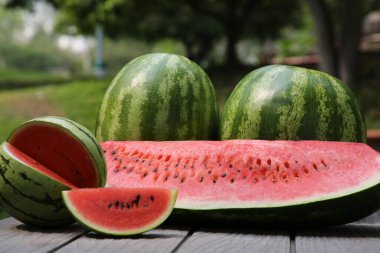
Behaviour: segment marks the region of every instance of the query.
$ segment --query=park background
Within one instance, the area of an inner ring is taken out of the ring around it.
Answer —
[[[53,115],[67,117],[84,125],[90,130],[94,131],[97,112],[104,93],[117,72],[132,59],[146,53],[159,52],[173,53],[187,56],[205,69],[215,86],[221,111],[231,91],[245,75],[259,67],[271,64],[286,64],[322,70],[339,78],[352,89],[364,113],[368,129],[380,129],[380,0],[254,0],[176,0],[102,0],[0,0],[0,140],[5,140],[14,127],[27,120],[41,115]]]

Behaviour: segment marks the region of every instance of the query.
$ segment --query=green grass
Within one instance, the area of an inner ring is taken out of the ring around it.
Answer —
[[[0,126],[0,140],[6,139],[11,130],[21,123],[32,118],[40,116],[49,115],[60,116],[69,118],[82,124],[90,130],[94,131],[98,108],[101,102],[104,93],[108,86],[109,81],[104,81],[93,80],[89,81],[75,81],[68,84],[56,86],[48,86],[6,91],[0,91]]]
[[[68,81],[70,77],[64,74],[44,72],[19,70],[13,69],[0,69],[0,87],[3,88],[22,87],[35,85],[48,83]]]

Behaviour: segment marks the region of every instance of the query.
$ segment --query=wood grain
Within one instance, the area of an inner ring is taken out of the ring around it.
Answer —
[[[77,252],[92,252],[90,253],[105,252],[109,253],[116,252],[118,253],[123,252],[134,253],[132,252],[155,253],[163,253],[172,252],[181,242],[189,232],[187,230],[161,229],[155,229],[141,235],[130,237],[118,238],[114,238],[92,233],[92,232],[74,241],[55,252],[63,253],[64,252],[70,253]]]
[[[0,229],[4,227],[6,227],[12,224],[15,224],[19,222],[13,218],[6,218],[1,220],[0,221]]]
[[[38,229],[23,224],[11,218],[1,221],[0,228],[0,252],[14,253],[21,253],[25,252],[29,253],[36,252],[47,252],[68,241],[84,232],[84,231],[79,225],[73,225],[58,229],[53,230],[49,229]]]
[[[376,253],[380,252],[380,226],[370,225],[350,224],[344,226],[320,230],[297,232],[295,240],[296,252],[299,253],[315,253],[319,252],[330,253]]]
[[[224,230],[214,231],[197,231],[193,234],[180,246],[176,252],[212,253],[218,252],[237,252],[241,253],[248,252],[253,253],[258,252],[285,253],[289,253],[290,249],[290,238],[288,232],[274,232],[239,230],[231,231],[229,228]]]

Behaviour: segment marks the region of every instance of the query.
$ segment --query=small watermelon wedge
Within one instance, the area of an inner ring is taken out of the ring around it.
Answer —
[[[102,234],[118,236],[123,236],[139,234],[152,229],[158,226],[168,218],[174,207],[177,195],[177,190],[173,189],[157,188],[83,188],[81,189],[75,189],[62,192],[64,201],[68,209],[77,220],[80,223],[91,230],[95,231]]]

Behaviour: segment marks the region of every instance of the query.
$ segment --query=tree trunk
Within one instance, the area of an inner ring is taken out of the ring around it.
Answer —
[[[317,43],[318,49],[320,56],[320,69],[325,72],[337,76],[338,73],[337,68],[337,62],[336,51],[334,45],[335,44],[334,37],[333,24],[331,20],[331,16],[329,12],[325,0],[308,0],[309,7],[315,24],[316,29]]]
[[[341,42],[340,48],[339,71],[340,77],[342,81],[353,89],[357,86],[358,66],[358,50],[361,36],[361,32],[362,14],[360,0],[342,0],[341,3],[342,13],[341,22],[341,32],[340,36]]]

